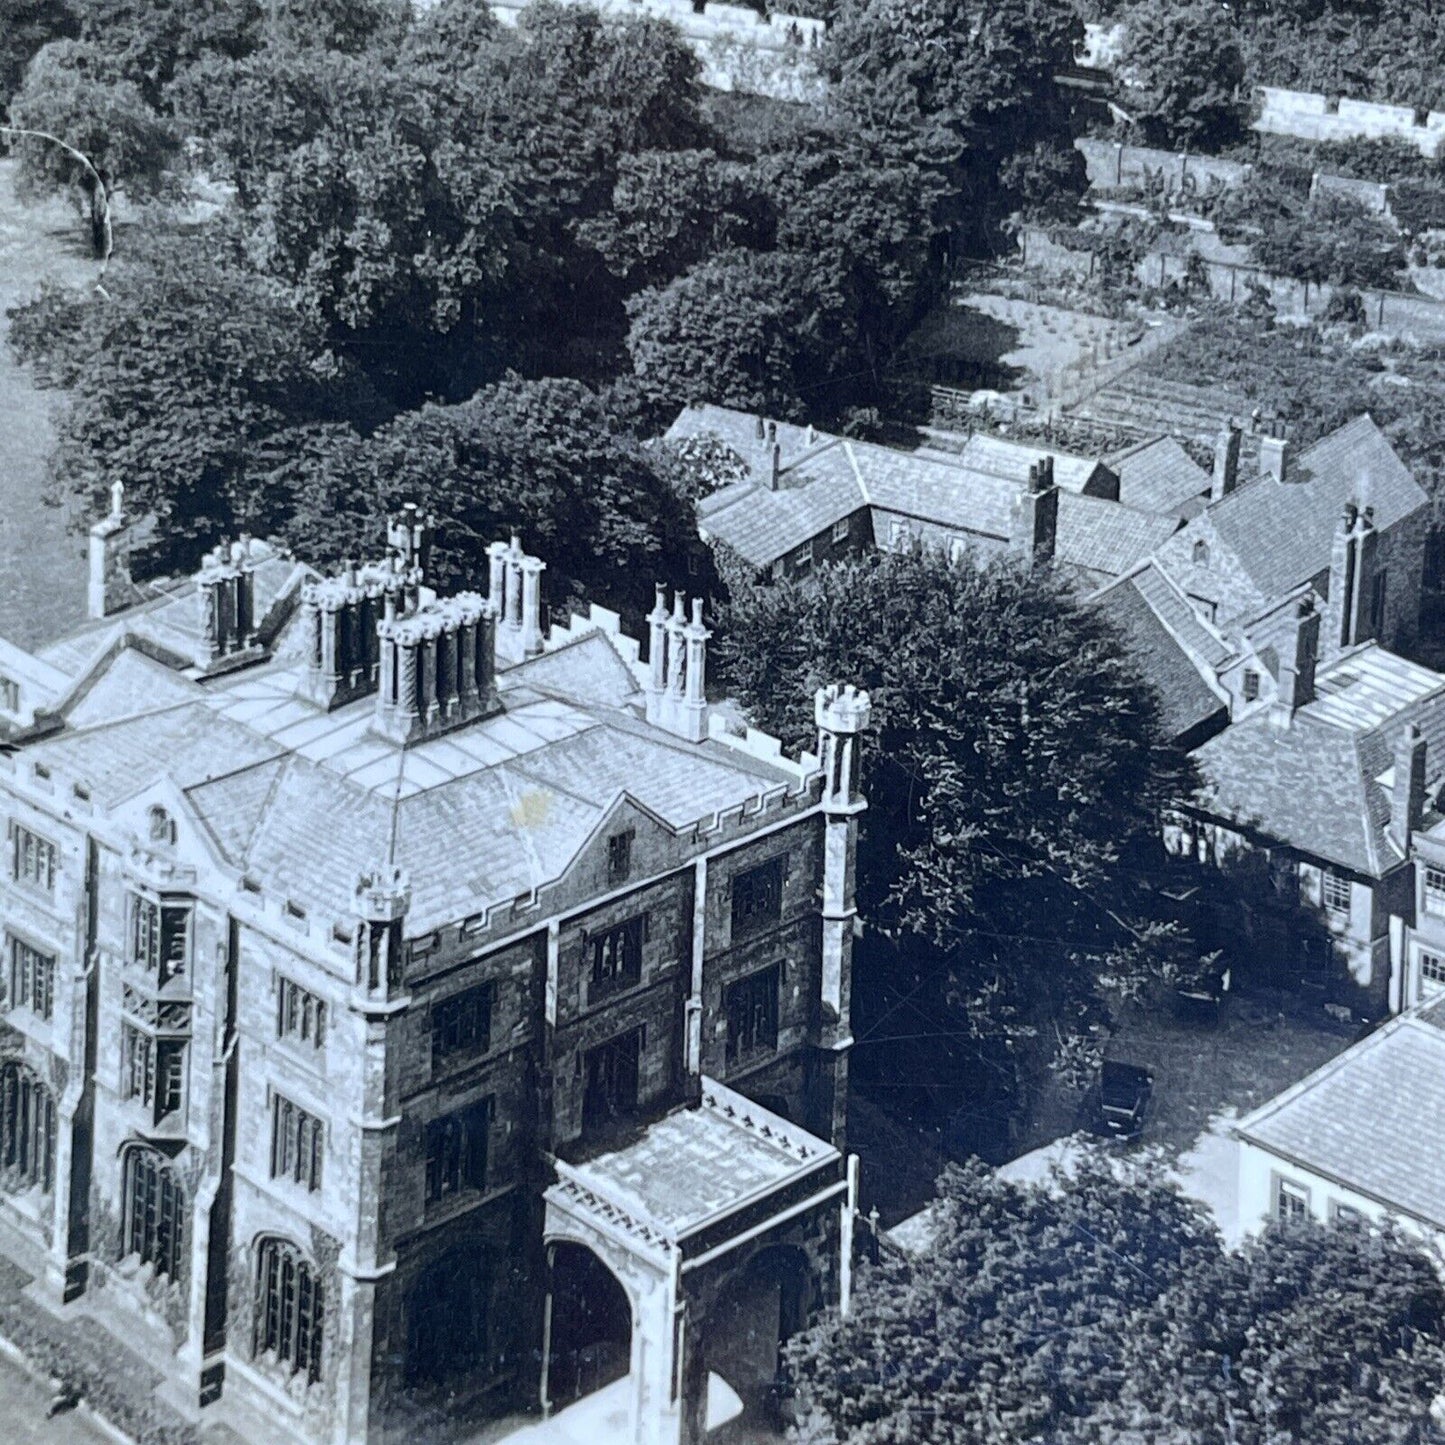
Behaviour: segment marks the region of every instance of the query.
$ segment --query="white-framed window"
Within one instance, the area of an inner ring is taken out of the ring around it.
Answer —
[[[913,530],[909,522],[895,519],[889,523],[889,545],[891,550],[902,552],[908,551],[912,547],[913,535]]]
[[[1242,685],[1242,693],[1244,701],[1252,703],[1259,698],[1261,682],[1260,673],[1254,669],[1246,669],[1243,674]]]
[[[848,541],[851,531],[851,519],[846,517],[835,522],[831,529],[831,539],[834,544]]]
[[[1332,914],[1348,915],[1351,904],[1351,884],[1348,878],[1330,869],[1325,869],[1322,874],[1322,899],[1325,909]]]
[[[1445,989],[1445,957],[1434,953],[1422,951],[1420,955],[1420,976],[1422,992],[1435,993]]]
[[[1275,1191],[1275,1218],[1284,1223],[1297,1223],[1309,1218],[1309,1190],[1305,1187],[1287,1179],[1277,1177]]]
[[[1433,914],[1445,915],[1445,868],[1425,865],[1423,883],[1423,905],[1425,910]]]
[[[968,555],[969,547],[967,539],[955,536],[949,539],[948,548],[949,561],[955,565],[961,564]]]
[[[1338,1225],[1360,1226],[1366,1222],[1366,1216],[1362,1211],[1352,1206],[1336,1200],[1331,1202],[1330,1211],[1332,1222]]]
[[[131,894],[129,901],[129,963],[154,976],[159,987],[189,972],[191,941],[192,909],[189,903],[162,902],[141,894]]]

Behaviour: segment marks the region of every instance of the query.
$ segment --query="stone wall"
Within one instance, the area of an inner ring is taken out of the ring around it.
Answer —
[[[825,84],[810,61],[824,37],[827,23],[818,18],[776,11],[764,15],[747,6],[722,3],[693,4],[691,0],[580,0],[612,18],[651,16],[674,22],[702,61],[702,82],[715,89],[762,95],[793,102],[817,100],[823,93]],[[530,0],[492,0],[493,13],[505,24],[515,24]]]
[[[1319,93],[1308,93],[1273,87],[1260,87],[1260,113],[1255,125],[1256,130],[1313,141],[1334,141],[1361,138],[1395,137],[1416,145],[1424,156],[1435,158],[1445,137],[1445,113],[1344,98],[1333,99]]]

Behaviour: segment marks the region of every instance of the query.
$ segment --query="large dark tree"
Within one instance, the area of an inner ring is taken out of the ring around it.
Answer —
[[[996,246],[998,226],[1017,205],[998,182],[1000,166],[1010,157],[1041,142],[1070,143],[1068,107],[1055,82],[1055,74],[1069,66],[1084,30],[1073,7],[1053,0],[924,0],[904,6],[893,0],[843,0],[823,53],[822,64],[831,84],[830,104],[849,129],[882,150],[895,166],[914,167],[940,237],[956,236],[968,247]]]
[[[1199,1208],[1155,1178],[1125,1178],[1101,1164],[1087,1164],[1050,1190],[1003,1184],[977,1167],[944,1175],[929,1250],[906,1259],[889,1256],[865,1276],[847,1320],[829,1314],[789,1345],[789,1361],[804,1445],[890,1445],[920,1439],[947,1445],[1269,1445],[1306,1440],[1324,1445],[1399,1445],[1424,1438],[1432,1399],[1445,1385],[1445,1290],[1426,1256],[1393,1235],[1350,1226],[1274,1228],[1236,1253],[1227,1253]]]
[[[1126,83],[1121,100],[1149,143],[1213,151],[1237,141],[1243,135],[1249,108],[1241,88],[1246,68],[1229,10],[1209,0],[1193,0],[1187,4],[1140,4],[1125,15],[1126,49],[1120,71]]]
[[[796,746],[810,741],[813,723],[804,703],[820,683],[843,676],[873,691],[875,720],[865,750],[868,797],[859,861],[862,914],[896,944],[859,965],[859,1040],[896,1034],[920,1039],[907,1053],[911,1074],[927,1074],[920,1061],[941,1037],[972,1039],[984,1055],[1016,1064],[1025,1039],[1042,1024],[1065,1041],[1101,1016],[1114,992],[1175,963],[1173,937],[1156,917],[1147,878],[1162,805],[1187,789],[1188,769],[1162,738],[1152,695],[1130,669],[1096,611],[1079,607],[1062,584],[999,559],[986,567],[956,566],[933,554],[880,554],[788,584],[745,591],[733,599],[720,652],[728,677],[760,724]]]

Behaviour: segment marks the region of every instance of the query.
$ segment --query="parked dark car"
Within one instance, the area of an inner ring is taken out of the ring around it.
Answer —
[[[1105,1060],[1102,1065],[1099,1090],[1101,1123],[1105,1131],[1118,1137],[1133,1137],[1140,1132],[1153,1087],[1153,1075],[1142,1067],[1118,1060]]]

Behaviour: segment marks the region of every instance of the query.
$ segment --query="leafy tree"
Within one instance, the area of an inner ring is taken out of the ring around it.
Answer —
[[[27,64],[40,49],[52,41],[78,38],[79,21],[71,0],[0,0],[0,111],[4,110],[19,87]]]
[[[313,431],[311,456],[287,469],[297,495],[290,536],[300,552],[326,560],[365,552],[385,516],[414,501],[440,518],[435,568],[443,585],[472,586],[486,573],[486,546],[514,530],[549,564],[548,595],[558,604],[573,596],[607,601],[639,615],[652,600],[654,582],[683,582],[689,557],[702,559],[690,508],[674,491],[659,460],[638,442],[613,433],[598,398],[579,382],[510,377],[455,405],[429,405],[401,415],[362,442]]]
[[[108,196],[121,188],[140,197],[159,195],[170,187],[171,169],[180,156],[180,136],[170,124],[155,114],[133,82],[120,78],[114,62],[104,52],[82,41],[53,41],[37,54],[26,70],[24,83],[11,104],[11,120],[17,128],[43,134],[17,137],[14,145],[20,159],[19,182],[22,194],[34,195],[53,190],[76,190],[85,197],[96,255],[108,252]],[[76,157],[75,151],[88,158],[88,166]]]
[[[999,174],[1000,185],[1015,198],[1016,215],[1027,225],[1076,224],[1083,214],[1082,197],[1088,185],[1084,157],[1075,147],[1051,141],[1039,141],[1030,150],[1020,150],[1004,162]]]
[[[869,802],[859,856],[861,907],[876,929],[899,944],[859,969],[858,1028],[866,1036],[883,995],[910,995],[909,1014],[924,1035],[959,1034],[1017,1066],[1025,1039],[1042,1023],[1066,1035],[1103,1018],[1110,997],[1160,969],[1174,942],[1143,882],[1155,858],[1160,807],[1188,791],[1189,769],[1163,742],[1153,697],[1132,673],[1097,612],[1077,606],[1062,584],[998,559],[980,568],[925,555],[876,554],[807,579],[734,594],[719,650],[725,674],[760,726],[798,747],[811,739],[813,722],[802,703],[822,681],[844,675],[873,691],[874,721],[864,759]],[[908,1071],[925,1073],[925,1042],[909,1052]]]
[[[662,284],[717,252],[734,247],[765,246],[777,227],[775,208],[762,186],[762,179],[740,163],[721,160],[713,150],[648,151],[621,157],[609,208],[581,225],[581,237],[600,251],[610,271],[633,288]]]
[[[1256,259],[1268,270],[1306,282],[1363,287],[1391,288],[1397,285],[1407,260],[1399,235],[1389,223],[1350,198],[1333,194],[1319,194],[1303,209],[1271,217],[1252,244]]]
[[[1240,92],[1245,73],[1243,57],[1227,10],[1207,0],[1193,0],[1186,4],[1142,4],[1130,11],[1126,19],[1126,53],[1122,72],[1128,84],[1124,103],[1150,143],[1212,151],[1235,142],[1242,136],[1248,110]]]
[[[58,482],[92,509],[114,479],[122,479],[137,505],[157,513],[168,553],[159,561],[187,565],[210,543],[241,528],[269,530],[285,520],[285,508],[268,481],[277,436],[302,423],[374,418],[374,407],[350,371],[327,351],[324,337],[301,317],[278,287],[251,271],[221,233],[200,236],[162,236],[141,242],[109,275],[109,300],[53,289],[13,313],[12,339],[22,359],[41,359],[41,380],[68,390],[63,442],[54,460]]]
[[[788,1365],[805,1445],[875,1445],[923,1438],[945,1445],[1190,1445],[1214,1440],[1260,1445],[1289,1440],[1386,1445],[1422,1438],[1431,1400],[1445,1382],[1445,1291],[1425,1256],[1390,1233],[1348,1226],[1273,1228],[1238,1252],[1226,1252],[1199,1208],[1149,1173],[1122,1177],[1101,1162],[1084,1161],[1075,1175],[1044,1189],[1004,1184],[978,1167],[950,1170],[941,1181],[930,1249],[908,1259],[887,1256],[863,1277],[848,1319],[829,1314],[788,1344]]]
[[[801,389],[810,374],[818,333],[830,333],[836,316],[820,315],[813,288],[813,268],[808,258],[790,254],[731,251],[708,260],[665,287],[646,290],[629,303],[630,328],[628,342],[634,370],[643,389],[677,407],[696,400],[800,419],[806,414]]]
[[[921,0],[903,7],[894,0],[843,0],[819,61],[831,85],[829,104],[842,124],[896,167],[915,167],[939,239],[957,237],[968,247],[989,248],[997,243],[996,229],[1011,207],[1011,198],[998,187],[999,166],[1009,157],[1042,141],[1069,145],[1068,107],[1053,78],[1072,63],[1074,47],[1082,38],[1082,26],[1073,8],[1056,0]]]
[[[167,89],[179,71],[211,52],[237,58],[252,50],[258,41],[262,15],[260,0],[75,0],[83,41],[105,56],[118,75],[137,87],[148,106],[162,115],[168,111]]]

